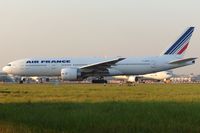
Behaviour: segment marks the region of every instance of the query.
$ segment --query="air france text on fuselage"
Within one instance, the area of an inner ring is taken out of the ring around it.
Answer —
[[[37,64],[42,63],[40,64],[47,63],[69,63],[72,61],[68,60],[30,60],[26,61],[26,64]]]

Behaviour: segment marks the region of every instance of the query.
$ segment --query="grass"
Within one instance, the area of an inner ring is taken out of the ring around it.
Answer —
[[[109,85],[105,86],[101,85],[80,85],[75,84],[63,85],[53,85],[49,84],[39,85],[32,84],[28,85],[22,85],[2,84],[0,87],[0,132],[7,133],[63,133],[87,133],[91,132],[100,133],[112,133],[153,132],[200,132],[200,85],[196,84],[170,84],[166,85],[162,84],[156,84],[148,85],[143,84],[134,86],[129,86]]]
[[[82,102],[93,103],[100,102],[121,101],[125,102],[130,101],[140,101],[144,102],[155,101],[165,101],[170,102],[168,101],[181,102],[196,102],[200,101],[200,84],[166,84],[168,85],[162,84],[142,84],[134,86],[130,86],[108,85],[106,86],[102,85],[80,84],[59,85],[43,84],[44,85],[36,84],[25,85],[8,84],[0,85],[0,103],[21,103],[34,102],[32,103],[39,102],[73,102],[78,103]]]

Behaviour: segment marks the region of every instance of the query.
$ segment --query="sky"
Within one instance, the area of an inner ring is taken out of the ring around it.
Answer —
[[[30,57],[75,57],[90,56],[113,57],[120,56],[124,57],[135,56],[150,56],[159,55],[168,48],[187,27],[191,26],[195,26],[195,31],[190,42],[190,45],[185,57],[199,57],[200,55],[200,1],[196,0],[0,0],[0,69],[9,62],[19,59]],[[175,73],[186,74],[193,73],[200,74],[200,60],[196,60],[198,62],[194,65],[174,70]]]

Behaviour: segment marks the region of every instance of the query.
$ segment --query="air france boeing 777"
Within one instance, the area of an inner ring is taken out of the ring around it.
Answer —
[[[182,58],[189,44],[190,39],[194,30],[194,27],[189,27],[178,39],[178,40],[174,42],[172,46],[169,47],[163,54],[158,56],[136,57],[131,57],[125,58],[127,57],[107,58],[72,58],[68,57],[64,58],[30,58],[13,61],[3,68],[3,71],[9,74],[20,76],[27,76],[25,77],[34,76],[61,76],[62,79],[71,81],[82,80],[88,77],[96,77],[100,79],[106,76],[129,75],[140,75],[164,71],[185,66],[194,64],[196,58]]]

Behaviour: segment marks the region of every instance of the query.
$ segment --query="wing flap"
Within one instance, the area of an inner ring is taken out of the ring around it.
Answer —
[[[117,58],[115,59],[109,60],[96,63],[87,65],[85,66],[80,67],[80,69],[89,69],[92,70],[90,69],[95,70],[93,69],[98,70],[103,70],[109,68],[114,65],[118,62],[123,60],[126,58]]]

